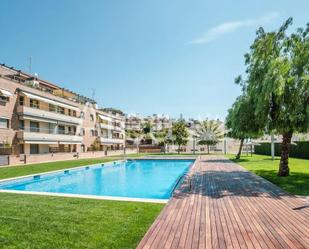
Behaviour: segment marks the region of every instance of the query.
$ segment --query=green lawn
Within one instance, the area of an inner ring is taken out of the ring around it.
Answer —
[[[300,195],[309,196],[309,160],[292,158],[289,159],[290,172],[290,176],[286,177],[281,177],[277,176],[279,165],[279,156],[273,161],[270,156],[256,155],[251,156],[243,155],[240,160],[236,160],[234,155],[229,155],[228,158],[239,164],[247,169],[260,176],[272,182],[280,187],[284,190],[292,194]]]
[[[19,248],[23,249],[30,248],[44,248],[48,249],[53,248],[73,248],[135,248],[164,205],[160,204],[131,202],[124,202],[56,197],[11,194],[5,193],[0,193],[0,248]],[[46,163],[0,168],[0,179],[44,172],[122,159],[116,156],[96,159],[85,159]],[[141,155],[128,155],[130,157],[143,156]]]
[[[28,249],[46,249],[57,248],[61,249],[90,248],[135,248],[164,205],[160,204],[109,201],[56,197],[23,195],[0,193],[0,248],[5,249]]]
[[[87,159],[81,159],[64,161],[54,162],[43,163],[33,164],[18,166],[0,167],[0,179],[15,177],[32,174],[41,173],[49,171],[58,170],[69,168],[77,167],[87,165],[105,162],[122,159],[124,158],[121,156],[112,156],[110,157],[99,158]],[[137,157],[145,155],[143,154],[129,154],[131,155],[127,155],[127,157]]]

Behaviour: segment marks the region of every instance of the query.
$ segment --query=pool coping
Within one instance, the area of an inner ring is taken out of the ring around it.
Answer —
[[[126,161],[127,160],[114,160],[116,161],[111,161],[99,163],[86,165],[82,166],[66,168],[58,170],[49,171],[38,173],[27,175],[15,177],[8,178],[2,179],[1,178],[0,183],[12,180],[16,180],[24,178],[36,176],[41,175],[57,173],[68,170],[71,170],[80,169],[97,165],[102,164],[118,163]]]
[[[127,201],[132,202],[158,203],[167,203],[173,198],[175,191],[183,184],[179,184],[173,191],[171,197],[168,199],[160,199],[144,198],[126,197],[106,196],[90,195],[76,194],[58,193],[48,192],[30,191],[12,190],[8,190],[0,189],[0,193],[11,193],[16,194],[33,195],[50,196],[59,197],[91,199],[102,200]],[[59,170],[45,172],[16,177],[3,179],[0,180],[0,183],[29,177],[33,177],[43,175],[47,175],[62,172],[69,170],[76,170],[97,165],[110,164],[111,165],[129,160],[148,160],[145,158],[140,158],[136,159],[118,160],[87,165],[76,167],[67,168]],[[190,167],[188,174],[192,169],[196,163],[197,158],[192,158],[194,161]],[[185,160],[189,158],[175,158],[171,159],[167,158],[164,160]],[[165,158],[161,158],[157,160],[163,160]],[[153,157],[151,160],[155,160]]]
[[[166,203],[170,200],[168,199],[155,199],[143,198],[123,197],[103,196],[93,195],[73,194],[56,193],[50,192],[27,191],[11,190],[1,190],[0,188],[0,193],[6,193],[19,194],[30,195],[51,196],[56,197],[77,198],[85,199],[104,200],[118,201],[135,202],[156,203]]]

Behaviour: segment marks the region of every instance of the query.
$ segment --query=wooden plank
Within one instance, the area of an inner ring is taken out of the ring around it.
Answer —
[[[176,196],[170,200],[148,231],[137,248],[167,248],[189,248],[196,249],[229,248],[234,249],[241,248],[298,249],[309,248],[309,227],[308,222],[309,210],[301,207],[308,205],[304,200],[288,194],[273,184],[249,172],[242,167],[220,156],[206,156],[199,159],[190,172],[191,184],[189,179],[185,180],[178,190]],[[189,187],[190,183],[192,187],[190,191]]]

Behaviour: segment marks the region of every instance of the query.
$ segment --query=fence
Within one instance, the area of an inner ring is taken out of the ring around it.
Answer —
[[[139,152],[142,153],[159,153],[163,151],[164,151],[164,147],[159,146],[141,145],[139,147]]]
[[[309,141],[297,141],[299,142],[295,142],[295,144],[291,144],[290,149],[290,156],[293,157],[298,158],[309,159]],[[261,143],[260,145],[256,145],[254,146],[254,150],[256,154],[266,155],[270,155],[271,153],[271,143]],[[275,143],[275,154],[276,156],[280,156],[281,154],[281,144],[277,143]]]
[[[12,148],[0,148],[0,155],[11,155],[12,153]]]

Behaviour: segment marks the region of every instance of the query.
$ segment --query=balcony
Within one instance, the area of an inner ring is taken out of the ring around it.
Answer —
[[[122,132],[123,130],[121,127],[113,125],[108,124],[100,123],[100,127],[101,129],[105,129],[117,131]]]
[[[35,143],[33,142],[43,143],[41,142],[49,143],[54,144],[52,143],[69,144],[81,144],[83,139],[82,136],[75,135],[74,133],[66,133],[62,131],[61,131],[46,129],[30,128],[25,128],[24,130],[20,130],[17,134],[17,138],[26,142],[30,142]]]
[[[124,139],[116,138],[110,138],[100,137],[100,142],[103,144],[122,144],[124,143]]]
[[[66,115],[60,113],[34,108],[28,106],[22,105],[24,106],[18,106],[17,109],[17,113],[20,115],[43,119],[47,121],[51,120],[66,123],[72,124],[79,125],[82,123],[82,119],[80,118],[75,117]]]

